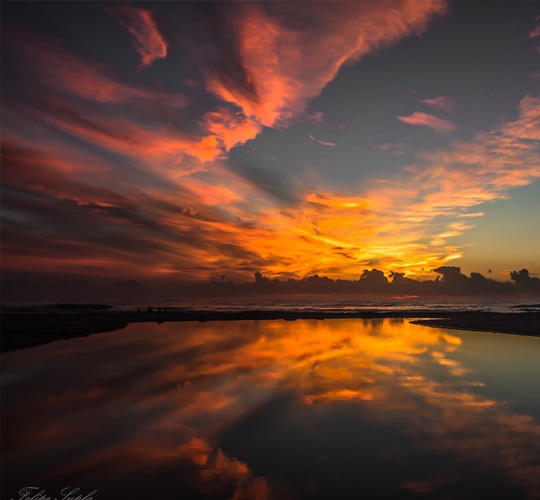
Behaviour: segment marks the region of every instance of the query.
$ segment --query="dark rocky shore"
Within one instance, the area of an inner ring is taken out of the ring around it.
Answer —
[[[388,318],[416,318],[415,323],[429,326],[536,336],[540,336],[540,312],[504,313],[480,312],[419,311],[379,312],[364,311],[358,312],[338,312],[274,311],[259,311],[224,312],[196,311],[142,313],[113,311],[28,313],[14,313],[6,312],[1,315],[1,352],[16,350],[39,345],[59,340],[118,330],[124,328],[130,323],[143,322],[192,321],[270,320],[324,319],[355,318],[365,319]]]

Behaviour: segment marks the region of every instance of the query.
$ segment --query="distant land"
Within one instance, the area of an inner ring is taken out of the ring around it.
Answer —
[[[446,296],[512,295],[527,294],[540,295],[540,279],[529,275],[529,270],[512,271],[510,275],[512,282],[502,282],[487,278],[481,274],[474,272],[469,276],[462,274],[460,267],[443,266],[432,270],[438,274],[436,279],[422,281],[407,277],[401,272],[390,272],[388,277],[378,269],[365,269],[358,280],[332,279],[315,275],[299,279],[280,280],[267,278],[260,273],[255,273],[255,281],[250,283],[236,284],[232,282],[214,281],[208,284],[197,284],[193,289],[208,292],[224,291],[228,293],[247,292],[257,294],[304,294],[308,293],[323,294],[328,293],[389,295],[430,296]]]
[[[399,271],[386,274],[377,269],[365,269],[357,280],[333,279],[316,275],[295,279],[268,278],[259,272],[254,273],[254,281],[236,283],[225,278],[202,282],[176,282],[169,277],[165,280],[130,279],[121,281],[108,279],[56,277],[52,275],[32,280],[12,280],[4,278],[2,286],[2,305],[29,305],[41,303],[66,302],[80,303],[131,302],[151,303],[153,298],[193,298],[236,297],[312,295],[345,295],[379,297],[490,297],[511,298],[540,296],[540,279],[531,275],[527,269],[510,272],[511,281],[504,282],[486,277],[473,271],[469,277],[462,273],[459,267],[443,266],[432,270],[438,274],[435,279],[422,281],[408,277]]]

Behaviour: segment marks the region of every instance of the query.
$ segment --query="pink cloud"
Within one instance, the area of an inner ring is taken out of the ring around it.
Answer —
[[[65,47],[52,39],[33,37],[29,36],[24,39],[18,39],[17,52],[23,57],[32,63],[32,73],[28,76],[57,91],[63,95],[66,92],[88,100],[106,104],[119,104],[136,101],[140,104],[150,104],[152,108],[156,106],[178,109],[183,108],[186,104],[187,100],[184,94],[177,92],[161,92],[138,85],[129,85],[121,82],[107,75],[107,69],[101,65],[77,57]]]
[[[433,129],[439,131],[452,131],[456,128],[454,123],[450,121],[441,119],[435,116],[431,115],[421,112],[415,112],[408,116],[396,116],[396,118],[405,123],[417,126],[425,126]]]
[[[452,112],[457,108],[457,104],[454,98],[450,96],[441,96],[439,97],[425,99],[417,101],[417,102],[425,104],[430,107],[436,110],[444,112]]]
[[[540,25],[538,25],[529,33],[529,37],[532,39],[535,39],[539,37],[540,37]],[[537,43],[536,46],[536,50],[540,55],[540,44]],[[539,18],[535,19],[537,21],[538,19]]]
[[[446,6],[444,0],[404,0],[397,2],[343,2],[337,10],[333,4],[318,2],[307,4],[303,2],[273,3],[264,11],[258,3],[242,3],[231,22],[236,30],[238,41],[238,54],[243,70],[242,78],[234,79],[217,72],[205,82],[207,89],[221,99],[238,106],[246,117],[258,121],[262,126],[279,128],[287,126],[305,112],[308,100],[320,94],[322,90],[336,75],[343,65],[354,62],[370,52],[414,33],[422,33],[433,16],[445,12]],[[291,17],[306,20],[294,27],[285,21]]]
[[[148,161],[152,161],[155,169],[174,165],[180,172],[185,155],[190,155],[202,163],[213,160],[222,153],[216,135],[207,135],[200,137],[167,129],[156,130],[141,126],[137,122],[123,118],[104,118],[97,113],[82,111],[59,99],[51,99],[47,100],[43,95],[42,108],[36,108],[25,105],[20,105],[18,110],[23,110],[32,116],[34,120],[39,120],[88,142],[117,152]]]
[[[154,20],[150,10],[124,5],[105,6],[105,10],[110,14],[125,28],[129,31],[132,44],[141,58],[138,69],[141,70],[150,66],[155,60],[165,58],[167,54],[168,45],[159,31]]]
[[[455,143],[451,149],[419,155],[420,159],[428,164],[422,168],[419,164],[408,169],[411,176],[411,182],[419,187],[424,185],[425,193],[423,202],[413,207],[417,212],[425,210],[434,215],[448,213],[459,208],[470,207],[489,201],[505,197],[508,189],[529,184],[536,178],[540,177],[540,166],[537,143],[540,139],[540,97],[525,96],[519,104],[520,117],[515,121],[511,122],[492,132],[478,134],[472,142]]]
[[[233,147],[256,137],[262,128],[259,122],[252,118],[246,117],[240,113],[234,113],[226,108],[219,108],[215,111],[205,114],[201,123],[206,130],[213,134],[225,150],[228,151]]]
[[[332,142],[327,142],[319,140],[315,138],[314,138],[312,134],[309,134],[310,139],[318,143],[323,146],[327,146],[332,147],[337,146],[337,144]]]
[[[540,25],[538,25],[529,33],[529,37],[532,38],[540,37]]]

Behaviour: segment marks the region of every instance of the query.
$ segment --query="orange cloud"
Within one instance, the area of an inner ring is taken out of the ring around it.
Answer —
[[[76,270],[77,259],[85,270],[91,257],[104,273],[120,269],[131,275],[136,269],[145,275],[175,273],[186,279],[207,278],[219,273],[248,279],[256,269],[273,276],[303,276],[314,273],[337,278],[357,278],[365,266],[420,276],[463,255],[461,248],[450,240],[472,227],[456,223],[463,217],[480,216],[477,205],[505,197],[510,188],[527,185],[540,175],[537,142],[540,138],[540,103],[538,97],[524,96],[519,106],[519,118],[489,133],[480,133],[468,142],[455,142],[447,149],[418,155],[416,162],[395,175],[329,191],[315,181],[287,197],[270,196],[281,188],[251,181],[223,163],[226,151],[255,137],[265,126],[284,127],[304,112],[307,101],[319,93],[343,65],[387,43],[423,29],[432,16],[445,10],[442,1],[412,1],[345,4],[342,10],[325,3],[273,3],[263,10],[258,4],[243,3],[232,23],[237,29],[239,54],[245,73],[244,85],[215,73],[206,84],[215,95],[239,108],[233,112],[224,102],[198,119],[196,132],[182,132],[155,117],[184,109],[187,102],[183,94],[154,91],[142,86],[124,84],[109,76],[107,68],[79,59],[55,43],[22,43],[18,49],[35,66],[38,91],[21,105],[5,104],[3,114],[18,123],[26,138],[12,141],[3,157],[3,183],[43,196],[39,201],[17,198],[14,220],[25,220],[35,231],[20,227],[21,236],[42,234],[44,212],[63,203],[47,240],[58,245],[58,253],[70,262],[63,267],[57,258],[47,259],[35,238],[21,251],[11,247],[8,261],[26,269],[48,266],[55,270]],[[450,131],[453,123],[419,112],[399,120]],[[80,241],[62,232],[67,226],[88,227],[90,213],[97,217],[92,245],[79,233]],[[316,22],[307,31],[283,22],[292,12]],[[137,244],[126,248],[121,238],[106,237],[111,221]],[[84,147],[55,135],[58,131],[86,141]],[[424,105],[441,105],[443,97],[423,100]],[[139,119],[130,119],[123,104]],[[137,255],[138,248],[148,248],[146,255]],[[88,145],[99,146],[91,156]],[[111,152],[115,159],[102,159]],[[320,122],[321,113],[311,118]]]
[[[260,132],[262,128],[259,122],[252,118],[248,118],[239,113],[235,113],[225,108],[220,108],[217,110],[206,114],[202,120],[202,124],[209,132],[213,134],[218,142],[226,152],[237,145],[243,144],[249,140],[255,138]]]
[[[455,124],[450,121],[441,119],[435,116],[431,115],[421,112],[415,112],[408,116],[396,116],[396,118],[405,123],[417,126],[425,126],[433,129],[439,131],[451,131],[455,130]]]
[[[490,133],[480,133],[471,142],[456,142],[449,149],[419,155],[419,161],[383,183],[372,182],[355,197],[319,191],[306,193],[303,201],[296,207],[285,210],[268,209],[256,216],[260,225],[268,228],[274,236],[261,238],[255,233],[245,235],[243,244],[261,256],[273,257],[273,263],[266,266],[264,270],[274,275],[286,274],[300,276],[316,272],[336,278],[342,277],[356,278],[363,267],[370,266],[385,270],[398,270],[417,276],[428,274],[430,269],[462,257],[462,249],[447,241],[473,227],[459,219],[482,216],[482,212],[467,213],[470,209],[483,203],[505,197],[510,188],[526,185],[540,176],[540,166],[537,143],[540,137],[540,99],[527,96],[520,102],[520,118]]]
[[[129,31],[132,44],[141,58],[138,68],[140,70],[149,67],[156,60],[165,58],[167,54],[168,45],[159,31],[152,14],[152,11],[127,5],[109,5],[103,8],[110,14],[125,28]]]
[[[4,182],[28,187],[58,199],[69,199],[85,213],[92,211],[105,226],[123,213],[106,206],[135,208],[143,205],[148,223],[137,220],[124,227],[138,231],[130,237],[152,247],[152,259],[141,257],[135,249],[111,248],[121,242],[108,241],[101,251],[110,260],[97,258],[96,263],[106,271],[122,269],[121,260],[125,259],[125,269],[142,273],[176,273],[187,279],[211,277],[218,273],[247,278],[257,269],[273,276],[303,276],[315,273],[336,278],[357,278],[364,267],[404,272],[408,275],[428,275],[430,270],[462,257],[462,249],[449,241],[471,228],[469,221],[482,215],[476,206],[505,196],[509,188],[528,184],[540,175],[536,142],[540,137],[540,99],[527,96],[521,101],[519,118],[490,133],[480,133],[470,142],[456,142],[448,149],[418,155],[418,162],[382,183],[375,179],[359,187],[356,195],[312,189],[300,194],[295,204],[282,208],[263,196],[258,188],[216,163],[209,162],[205,167],[180,164],[186,151],[202,160],[205,156],[195,148],[208,144],[208,159],[219,155],[218,132],[196,142],[189,138],[175,137],[163,130],[162,136],[127,123],[106,121],[96,118],[81,120],[71,113],[53,116],[43,115],[43,119],[93,143],[144,161],[155,178],[166,180],[179,195],[148,186],[133,191],[130,179],[114,174],[110,166],[94,159],[82,158],[65,147],[32,154],[28,143],[4,153],[4,170]],[[62,269],[61,261],[36,260],[35,250],[23,263],[23,256],[10,251],[4,260],[25,267],[47,265],[54,269]],[[73,265],[62,266],[67,270],[76,270],[76,256],[70,243],[64,253]],[[100,180],[108,183],[110,190],[97,190]],[[100,172],[98,176],[80,177],[80,172]],[[81,266],[87,270],[87,255],[80,255]],[[114,195],[115,190],[134,192],[128,196]],[[50,238],[51,242],[62,241],[60,235]],[[98,243],[91,251],[99,255]],[[224,114],[225,118],[235,119],[236,115]],[[257,203],[245,204],[249,198]]]
[[[171,272],[194,278],[208,277],[218,272],[234,273],[243,268],[246,277],[257,269],[274,276],[303,276],[314,273],[337,278],[357,278],[364,267],[376,267],[419,276],[462,256],[461,248],[447,242],[470,228],[461,218],[479,214],[467,212],[474,206],[505,196],[509,188],[526,184],[540,175],[540,169],[535,141],[539,136],[539,98],[525,97],[520,104],[520,118],[496,131],[479,134],[473,141],[457,143],[447,150],[419,155],[418,162],[382,184],[373,181],[362,187],[355,196],[316,190],[306,191],[295,205],[282,208],[261,199],[259,190],[236,175],[210,162],[206,167],[211,178],[198,177],[200,170],[183,170],[179,165],[171,169],[171,162],[179,162],[186,150],[203,159],[202,153],[192,149],[197,144],[165,132],[160,135],[123,122],[106,122],[96,118],[81,120],[71,113],[43,118],[67,131],[94,143],[143,160],[152,167],[152,174],[166,180],[183,194],[180,198],[146,187],[145,203],[156,230],[138,235],[154,247],[152,260],[143,259],[124,249],[110,261],[96,259],[96,265],[109,269],[121,269],[119,262],[124,257],[129,270],[140,264],[139,272]],[[89,192],[78,183],[61,181],[62,192],[40,172],[45,167],[64,175],[55,179],[76,177],[88,162],[51,151],[48,157],[31,156],[24,160],[26,167],[8,170],[8,176],[22,186],[31,165],[36,163],[35,189],[59,197],[67,197],[104,218],[117,217],[116,213],[105,205],[125,206],[127,200],[112,196],[96,196],[95,190]],[[220,154],[216,135],[209,135],[208,158]],[[44,264],[60,270],[62,264],[44,260]],[[37,264],[33,256],[24,263],[25,269]],[[249,198],[257,199],[257,209],[244,203]],[[131,207],[141,205],[134,200],[141,197],[140,193],[129,201]],[[170,232],[188,236],[159,238]],[[168,204],[154,211],[158,199]],[[104,179],[111,175],[106,166],[102,166]],[[64,269],[76,269],[76,260]],[[81,256],[80,263],[86,269],[85,256]],[[218,217],[212,207],[221,210]]]
[[[471,143],[457,143],[449,150],[418,155],[427,165],[418,165],[411,168],[412,180],[426,187],[431,186],[431,193],[423,200],[439,213],[461,207],[472,206],[505,196],[505,191],[511,188],[529,184],[533,179],[540,176],[540,162],[538,158],[538,147],[535,141],[540,140],[540,98],[525,96],[519,104],[520,116],[516,121],[504,125],[498,130],[488,133],[479,133]],[[413,208],[422,210],[422,203]]]

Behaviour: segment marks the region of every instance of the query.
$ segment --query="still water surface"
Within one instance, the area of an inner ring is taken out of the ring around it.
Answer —
[[[253,321],[196,323],[133,324],[121,331],[65,341],[2,355],[2,498],[19,498],[18,489],[35,485],[54,498],[66,487],[80,487],[82,495],[97,489],[93,499],[228,499],[441,498],[540,498],[540,339],[422,327],[400,319],[357,320]]]

